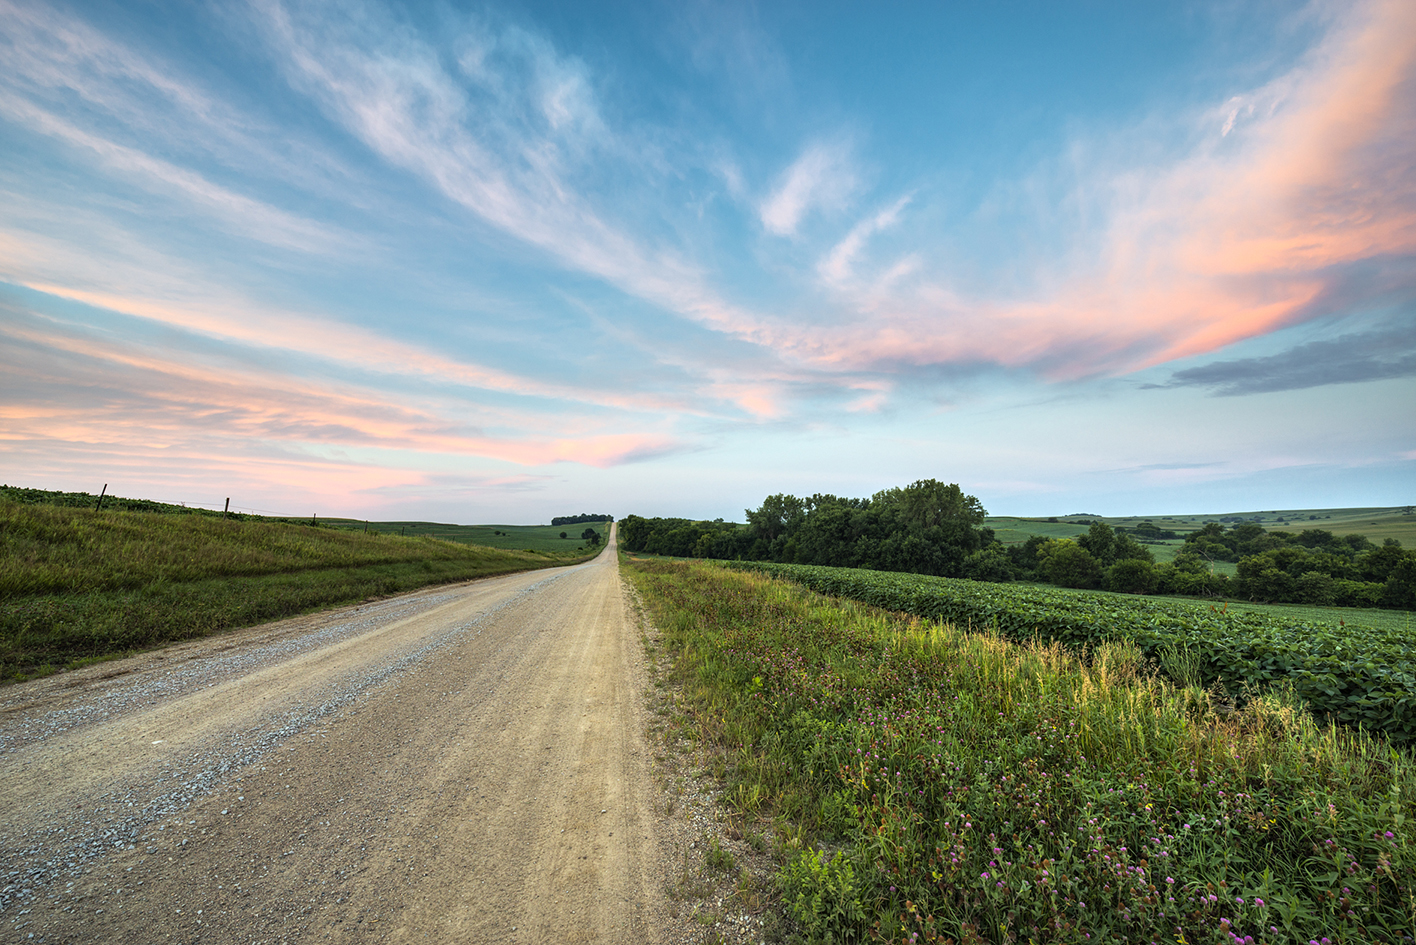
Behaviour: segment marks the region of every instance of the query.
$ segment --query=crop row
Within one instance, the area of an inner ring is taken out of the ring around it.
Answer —
[[[1130,640],[1163,665],[1176,665],[1175,654],[1185,654],[1200,678],[1180,681],[1210,686],[1218,681],[1232,692],[1287,681],[1318,715],[1327,713],[1341,722],[1384,733],[1396,744],[1416,744],[1416,635],[1408,632],[1285,619],[1204,604],[1075,593],[890,572],[757,562],[736,562],[731,567],[762,572],[798,583],[818,592],[966,627],[989,629],[1013,639],[1048,638],[1080,650],[1110,641]]]

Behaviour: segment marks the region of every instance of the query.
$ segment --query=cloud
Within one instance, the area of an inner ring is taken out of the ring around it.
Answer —
[[[805,214],[819,208],[838,208],[844,205],[859,184],[846,147],[841,144],[818,144],[808,147],[786,171],[776,190],[764,200],[758,211],[763,227],[776,236],[793,236]]]
[[[1190,116],[1192,145],[1187,153],[1148,164],[1127,164],[1119,155],[1145,151],[1135,139],[1153,128],[1081,147],[1080,183],[1064,198],[1086,207],[1081,217],[1105,221],[1077,235],[1067,255],[1053,259],[1020,250],[1011,268],[1024,277],[1001,280],[999,292],[968,291],[930,275],[932,248],[920,243],[922,261],[890,282],[858,283],[844,279],[871,223],[840,240],[817,266],[828,298],[841,314],[835,327],[774,325],[773,340],[802,367],[849,373],[988,363],[1038,372],[1055,380],[1125,372],[1211,351],[1309,319],[1350,313],[1366,272],[1383,267],[1382,297],[1361,300],[1405,305],[1416,298],[1416,170],[1409,142],[1416,139],[1416,7],[1398,0],[1356,5],[1294,69],[1263,87]],[[806,184],[780,189],[779,229],[789,232],[805,206]]]
[[[292,185],[346,199],[367,184],[334,154],[310,145],[305,128],[262,121],[210,93],[165,56],[166,49],[136,49],[55,8],[0,1],[0,57],[8,66],[0,75],[0,101],[12,119],[102,157],[110,171],[133,174],[149,189],[169,190],[167,180],[206,203],[218,205],[253,200],[225,192],[178,162],[184,159],[214,159],[226,168],[285,187]],[[313,225],[295,217],[298,226],[308,229]],[[272,207],[260,210],[269,218]]]
[[[1345,334],[1334,339],[1306,343],[1272,356],[1221,361],[1173,373],[1167,384],[1143,386],[1147,388],[1210,387],[1217,396],[1233,396],[1294,390],[1337,384],[1357,383],[1416,375],[1416,322],[1384,330]]]
[[[842,285],[852,276],[852,264],[868,239],[873,235],[894,225],[899,219],[900,214],[913,197],[906,195],[887,208],[861,221],[818,263],[817,271],[826,282],[832,285]]]
[[[642,142],[615,139],[598,121],[588,83],[575,78],[573,102],[583,121],[551,121],[543,90],[563,87],[562,76],[580,74],[580,66],[555,56],[549,45],[514,31],[499,35],[478,24],[469,25],[479,50],[474,65],[461,67],[477,76],[474,89],[446,69],[438,50],[373,6],[365,7],[361,17],[323,19],[269,0],[260,5],[263,25],[294,85],[318,101],[328,114],[386,163],[415,174],[452,202],[514,238],[548,253],[561,266],[599,278],[627,293],[736,338],[772,349],[770,327],[752,312],[724,301],[709,285],[702,270],[657,240],[654,249],[598,210],[586,180],[594,174],[577,160],[586,150],[581,130],[594,125],[601,145],[619,156],[645,149]],[[624,194],[616,191],[610,205],[624,203]]]
[[[339,248],[347,248],[351,241],[328,227],[299,217],[216,184],[196,173],[140,151],[89,133],[42,109],[12,97],[0,95],[0,114],[40,132],[91,152],[108,168],[136,181],[147,190],[167,196],[181,195],[191,202],[201,206],[242,235],[282,249],[326,253]]]
[[[604,423],[582,413],[531,414],[473,403],[455,396],[397,392],[352,381],[298,377],[253,351],[212,353],[167,336],[159,347],[136,337],[64,322],[0,300],[0,363],[6,383],[0,389],[0,421],[6,441],[16,446],[55,440],[176,450],[197,439],[286,444],[299,451],[351,448],[391,454],[400,452],[485,457],[524,466],[569,462],[604,468],[682,449],[675,437],[649,430],[631,433],[603,429]]]

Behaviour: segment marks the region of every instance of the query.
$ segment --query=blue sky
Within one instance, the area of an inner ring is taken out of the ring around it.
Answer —
[[[0,478],[13,484],[96,491],[281,513],[519,523],[582,511],[736,519],[770,492],[865,494],[925,477],[959,483],[996,514],[1116,514],[1409,504],[1416,472],[1416,8],[1404,3],[669,4],[437,3],[35,4],[0,0]]]

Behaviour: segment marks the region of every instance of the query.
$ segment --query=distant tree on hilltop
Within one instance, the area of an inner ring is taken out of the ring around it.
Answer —
[[[550,524],[554,526],[573,525],[587,523],[614,522],[614,516],[607,514],[597,514],[583,513],[579,515],[554,517]]]

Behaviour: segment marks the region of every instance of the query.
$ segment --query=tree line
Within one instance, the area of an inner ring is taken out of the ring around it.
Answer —
[[[597,514],[583,513],[579,515],[553,517],[551,521],[551,526],[561,526],[588,523],[613,522],[614,516],[606,514]]]
[[[786,494],[769,495],[759,508],[745,510],[747,524],[627,515],[620,523],[620,539],[627,551],[688,557],[773,561],[920,573],[954,577],[983,576],[990,570],[993,558],[1001,548],[991,529],[982,526],[986,512],[976,497],[964,494],[959,486],[930,479],[882,491],[869,498],[847,498],[823,493],[804,498]]]
[[[1339,536],[1313,528],[1300,533],[1270,532],[1250,522],[1227,529],[1213,522],[1188,535],[1173,562],[1157,563],[1148,545],[1179,536],[1146,523],[1127,532],[1093,520],[1086,534],[1068,540],[1038,536],[1007,547],[983,523],[987,514],[977,498],[963,493],[959,486],[930,479],[877,493],[867,499],[818,494],[805,499],[786,494],[769,495],[759,508],[745,510],[747,524],[627,515],[620,523],[620,538],[626,551],[682,557],[770,561],[917,573],[998,582],[1020,580],[1127,593],[1218,597],[1327,605],[1416,609],[1416,551],[1406,551],[1392,538],[1379,547],[1360,535]],[[1214,561],[1238,562],[1238,574],[1233,578],[1214,569]]]

